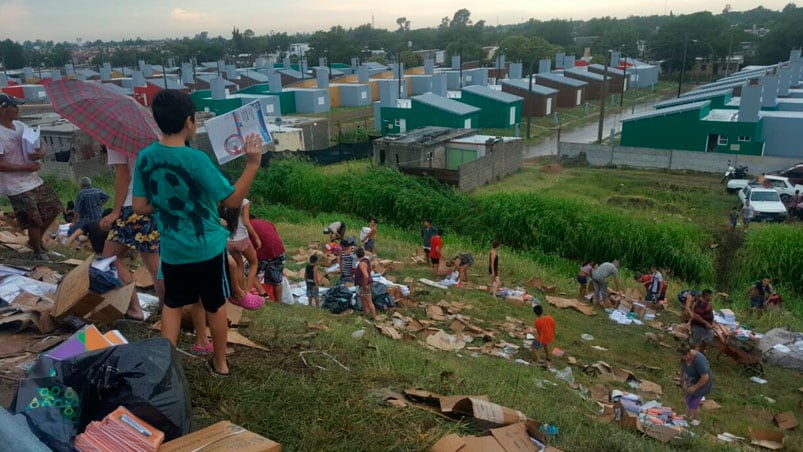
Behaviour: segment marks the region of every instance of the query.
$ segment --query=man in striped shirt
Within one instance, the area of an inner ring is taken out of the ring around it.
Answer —
[[[81,189],[77,196],[76,201],[73,223],[69,230],[69,234],[89,223],[99,221],[102,217],[102,207],[111,197],[101,190],[93,187],[90,177],[82,177],[80,180]]]

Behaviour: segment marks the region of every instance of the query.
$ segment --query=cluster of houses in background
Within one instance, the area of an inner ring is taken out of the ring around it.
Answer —
[[[93,158],[99,145],[50,112],[43,85],[64,77],[104,82],[147,106],[160,89],[171,88],[189,92],[200,110],[213,114],[225,113],[259,98],[281,150],[310,150],[330,147],[331,127],[324,114],[334,108],[373,106],[374,120],[371,126],[385,137],[374,144],[376,163],[412,169],[456,171],[461,165],[489,157],[499,149],[521,148],[520,140],[498,136],[519,136],[522,117],[549,117],[560,108],[581,108],[608,95],[622,95],[631,88],[652,88],[658,81],[659,68],[614,52],[606,66],[560,53],[552,60],[542,60],[532,75],[524,77],[522,63],[506,63],[504,55],[497,55],[495,67],[481,67],[475,62],[464,63],[455,55],[448,66],[438,65],[433,55],[426,55],[422,67],[406,68],[401,64],[361,63],[355,58],[348,64],[331,64],[323,57],[311,68],[304,57],[297,63],[259,57],[251,67],[241,68],[222,62],[169,64],[165,67],[139,62],[138,68],[113,68],[107,63],[96,70],[67,66],[62,70],[35,71],[30,68],[0,74],[0,91],[29,100],[28,114],[42,106],[38,122],[49,146],[72,161]],[[623,146],[786,157],[803,155],[803,89],[799,88],[803,72],[800,51],[795,51],[785,63],[764,67],[750,67],[672,99],[656,104],[653,111],[623,120],[621,142]],[[416,142],[420,152],[399,151],[398,143]],[[493,163],[493,168],[515,168],[507,157]],[[494,169],[488,172],[483,183],[504,176]],[[462,186],[458,176],[444,173],[446,180]],[[443,130],[457,129],[458,138]],[[209,146],[200,133],[200,147]]]
[[[657,103],[654,110],[625,120],[622,125],[621,144],[625,146],[666,149],[792,158],[803,157],[803,67],[800,50],[793,50],[788,61],[770,66],[749,66],[734,74],[682,94],[677,98]]]

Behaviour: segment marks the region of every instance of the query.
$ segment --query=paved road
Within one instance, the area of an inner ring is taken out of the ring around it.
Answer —
[[[598,121],[593,122],[573,129],[569,131],[562,131],[561,136],[562,141],[581,143],[592,143],[597,140],[598,128]],[[629,109],[622,113],[618,113],[610,115],[606,115],[603,130],[603,138],[607,138],[610,134],[610,129],[615,127],[617,133],[621,131],[621,127],[620,120],[646,111],[651,111],[656,102],[648,102],[648,103],[636,105],[633,110]],[[557,132],[554,133],[537,144],[532,145],[525,149],[524,159],[552,155],[557,155]]]

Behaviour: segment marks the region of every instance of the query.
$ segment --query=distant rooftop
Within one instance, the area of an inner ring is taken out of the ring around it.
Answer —
[[[665,116],[689,111],[700,110],[705,107],[710,105],[711,101],[703,101],[699,102],[691,103],[661,109],[640,114],[621,120],[621,123],[640,120],[649,118]],[[727,110],[731,112],[733,110]]]
[[[512,94],[501,91],[493,90],[487,87],[477,85],[473,85],[462,88],[462,90],[480,96],[496,100],[497,101],[510,104],[520,101],[523,98]]]
[[[726,109],[715,109],[710,111],[708,115],[701,119],[705,121],[730,122],[734,122],[738,121],[738,110]]]
[[[692,95],[683,96],[679,98],[675,98],[656,103],[654,107],[657,109],[665,108],[677,105],[707,100],[717,97],[732,95],[732,89],[722,89],[703,92],[697,92],[696,94]]]
[[[410,98],[413,100],[433,107],[439,109],[461,115],[465,115],[475,113],[480,111],[480,109],[463,103],[430,93],[426,93]]]
[[[587,86],[587,82],[563,76],[563,75],[555,73],[542,73],[540,74],[536,74],[535,77],[536,81],[543,79],[564,85],[578,88],[582,87]]]
[[[504,85],[512,86],[516,88],[525,90],[530,91],[530,83],[528,79],[505,79],[500,82]],[[532,90],[533,92],[541,95],[548,96],[558,93],[558,90],[548,87],[542,85],[538,85],[534,77],[532,85]]]

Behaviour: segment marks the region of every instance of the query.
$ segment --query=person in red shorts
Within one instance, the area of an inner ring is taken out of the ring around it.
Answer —
[[[533,311],[536,316],[534,324],[537,335],[535,340],[532,343],[532,348],[536,361],[541,362],[538,350],[539,349],[543,348],[547,362],[552,360],[551,359],[549,348],[554,339],[555,321],[550,315],[543,315],[543,308],[539,303],[533,307]]]

